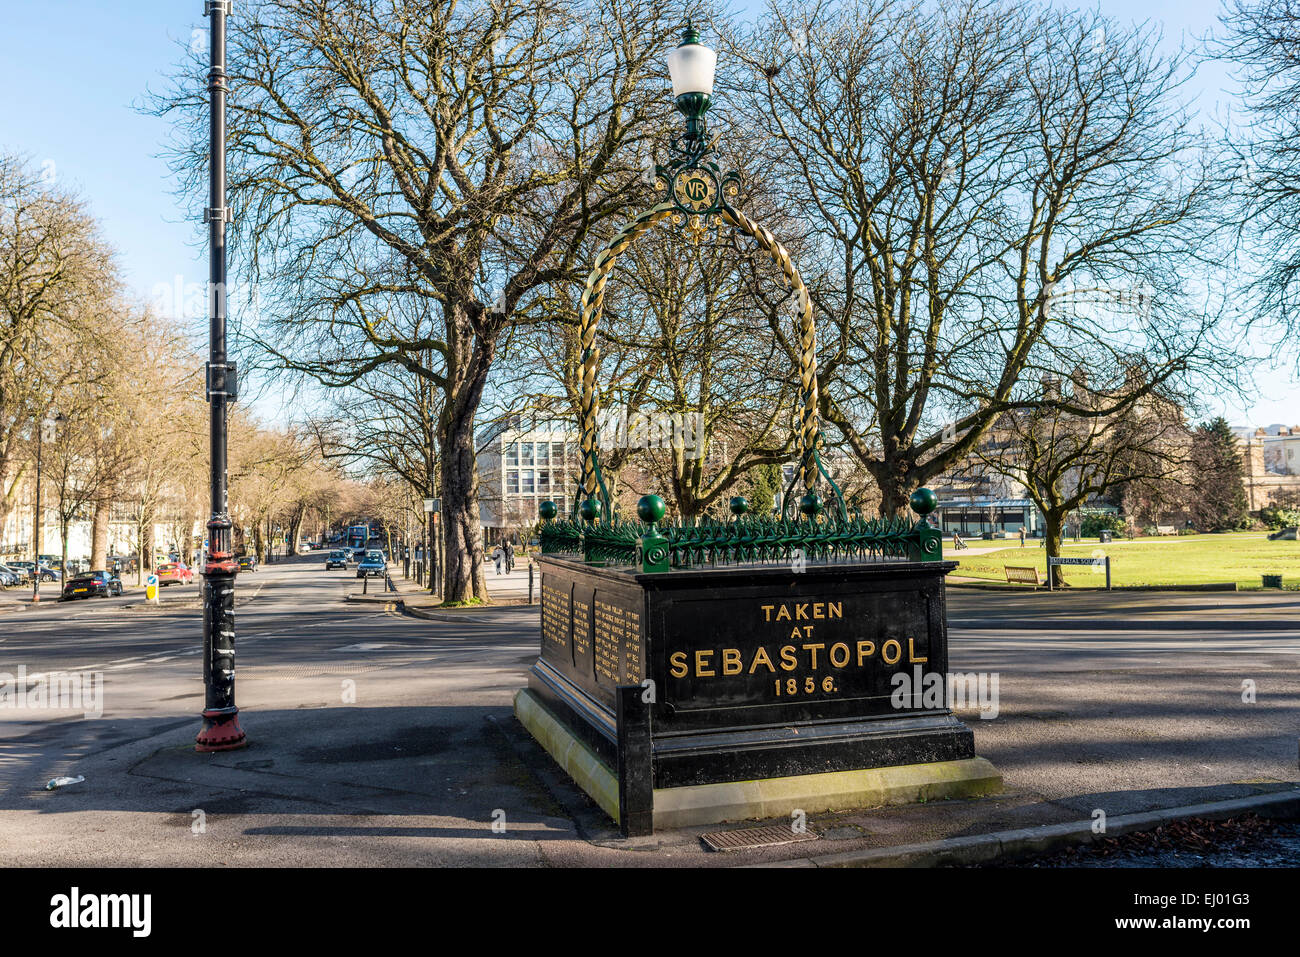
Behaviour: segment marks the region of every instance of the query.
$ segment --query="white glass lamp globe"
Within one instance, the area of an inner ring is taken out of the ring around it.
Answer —
[[[693,93],[708,96],[712,95],[716,63],[716,51],[699,43],[699,34],[692,28],[688,26],[684,34],[682,43],[668,55],[667,63],[672,83],[674,98]]]

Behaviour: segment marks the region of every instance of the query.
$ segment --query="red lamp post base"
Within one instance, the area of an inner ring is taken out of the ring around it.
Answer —
[[[229,711],[203,711],[202,715],[204,723],[203,727],[196,737],[195,751],[202,753],[237,750],[248,746],[247,738],[238,721],[238,712],[236,708]]]

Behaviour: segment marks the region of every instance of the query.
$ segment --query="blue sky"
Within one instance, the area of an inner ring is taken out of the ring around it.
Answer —
[[[161,285],[205,282],[206,258],[193,223],[186,221],[173,192],[174,184],[160,153],[169,133],[167,121],[142,114],[135,109],[149,86],[158,87],[182,55],[178,44],[207,41],[193,31],[205,27],[201,0],[0,0],[4,47],[0,65],[0,148],[22,152],[60,181],[77,189],[89,202],[119,252],[129,286],[142,298],[150,298]],[[1202,35],[1218,26],[1219,0],[1101,0],[1093,5],[1115,19],[1161,23],[1168,43]],[[1289,366],[1274,369],[1262,364],[1257,374],[1259,393],[1248,403],[1213,401],[1211,406],[1239,424],[1300,423],[1300,390],[1293,384]],[[1203,67],[1189,89],[1204,110],[1228,103],[1232,83],[1222,68],[1213,64]],[[274,418],[282,414],[278,402],[268,396],[257,403],[261,414]],[[758,3],[741,3],[743,9],[757,9]]]

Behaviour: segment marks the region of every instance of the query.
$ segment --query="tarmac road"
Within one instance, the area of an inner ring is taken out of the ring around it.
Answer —
[[[0,859],[8,864],[626,865],[751,863],[819,853],[808,843],[725,856],[702,851],[697,828],[624,843],[591,804],[557,779],[548,760],[517,727],[509,705],[538,649],[536,608],[504,608],[473,622],[429,621],[343,600],[357,585],[354,572],[324,572],[313,556],[240,574],[237,595],[238,700],[252,747],[221,755],[195,755],[191,747],[203,701],[199,586],[169,586],[163,599],[192,607],[143,608],[139,597],[50,604],[0,615],[0,673],[24,670],[32,687],[52,671],[102,677],[102,718],[77,710],[0,708]],[[951,588],[951,670],[998,672],[998,717],[982,721],[976,708],[959,712],[975,731],[977,751],[1004,772],[1008,791],[1001,798],[856,812],[811,818],[823,853],[1039,823],[1084,819],[1097,807],[1115,814],[1294,786],[1300,721],[1300,631],[1289,627],[1296,604],[1278,596],[1002,595]],[[54,792],[43,789],[51,777],[80,774],[86,781]],[[1243,682],[1254,682],[1254,702],[1243,701]]]

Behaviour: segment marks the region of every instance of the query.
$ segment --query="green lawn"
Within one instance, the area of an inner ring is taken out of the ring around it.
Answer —
[[[1212,534],[1119,541],[1103,546],[1095,541],[1062,547],[1062,557],[1089,557],[1097,553],[1110,555],[1113,585],[1169,585],[1236,582],[1239,587],[1260,588],[1262,574],[1282,574],[1284,586],[1300,586],[1300,541],[1268,541],[1265,532],[1218,534]],[[953,575],[1005,581],[1004,566],[1036,566],[1045,581],[1046,555],[1034,540],[1021,549],[1017,543],[999,551],[969,557],[963,552],[954,552],[947,540],[944,557],[961,562]],[[1065,580],[1078,587],[1104,587],[1104,572],[1084,566],[1064,567]],[[974,547],[988,544],[978,539],[967,543]]]

